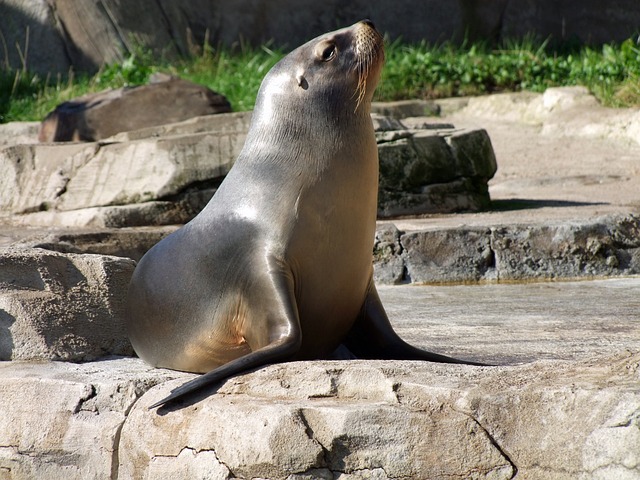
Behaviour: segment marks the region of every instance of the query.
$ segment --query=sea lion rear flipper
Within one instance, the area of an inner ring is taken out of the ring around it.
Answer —
[[[372,280],[359,316],[343,343],[347,349],[359,358],[368,359],[424,360],[431,362],[465,364],[482,366],[486,364],[462,360],[426,351],[415,347],[403,341],[393,329],[378,294],[378,293]]]
[[[286,360],[296,353],[301,346],[302,336],[294,293],[293,282],[290,275],[273,262],[268,283],[272,291],[272,296],[267,295],[263,291],[260,295],[262,299],[273,299],[268,306],[264,306],[266,322],[263,329],[253,324],[245,336],[252,352],[229,362],[180,386],[173,390],[170,395],[155,403],[148,408],[152,409],[191,394],[231,376],[269,363]]]

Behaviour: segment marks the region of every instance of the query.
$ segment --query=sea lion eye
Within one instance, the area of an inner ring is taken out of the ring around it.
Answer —
[[[331,60],[335,57],[336,51],[336,47],[333,43],[324,49],[321,54],[321,57],[323,61],[327,62]]]

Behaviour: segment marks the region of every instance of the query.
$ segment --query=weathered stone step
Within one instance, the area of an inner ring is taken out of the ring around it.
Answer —
[[[625,215],[612,215],[594,219],[568,222],[552,222],[537,225],[523,224],[499,225],[488,227],[463,227],[401,232],[390,222],[378,226],[374,250],[375,278],[377,282],[386,284],[415,283],[472,283],[486,281],[528,281],[532,280],[588,278],[640,274],[640,216],[629,214]]]
[[[390,222],[379,222],[374,250],[375,280],[382,284],[425,283],[463,283],[590,278],[640,274],[640,216],[633,214],[617,214],[597,218],[524,224],[514,223],[485,226],[472,225],[453,227],[445,226],[426,228],[429,222],[403,221],[398,223],[405,228],[415,226],[423,230],[400,231]],[[177,226],[115,229],[51,230],[48,234],[38,230],[4,229],[6,239],[0,239],[0,244],[23,248],[37,247],[61,252],[86,253],[121,256],[139,260],[145,252],[162,238],[175,230]]]

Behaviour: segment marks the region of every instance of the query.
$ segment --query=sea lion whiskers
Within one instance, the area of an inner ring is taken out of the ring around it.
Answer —
[[[367,90],[367,82],[372,65],[379,65],[381,67],[384,62],[383,37],[372,27],[372,23],[362,22],[355,35],[355,47],[358,75],[358,81],[354,95],[356,98],[356,106],[354,112],[359,108],[365,98]]]

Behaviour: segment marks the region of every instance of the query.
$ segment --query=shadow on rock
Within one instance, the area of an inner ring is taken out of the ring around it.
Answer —
[[[515,199],[491,200],[491,210],[496,211],[513,211],[531,209],[536,209],[552,207],[557,208],[563,208],[587,206],[606,205],[609,203],[603,202],[581,202],[547,199],[538,200],[530,199],[525,199],[513,198]]]

